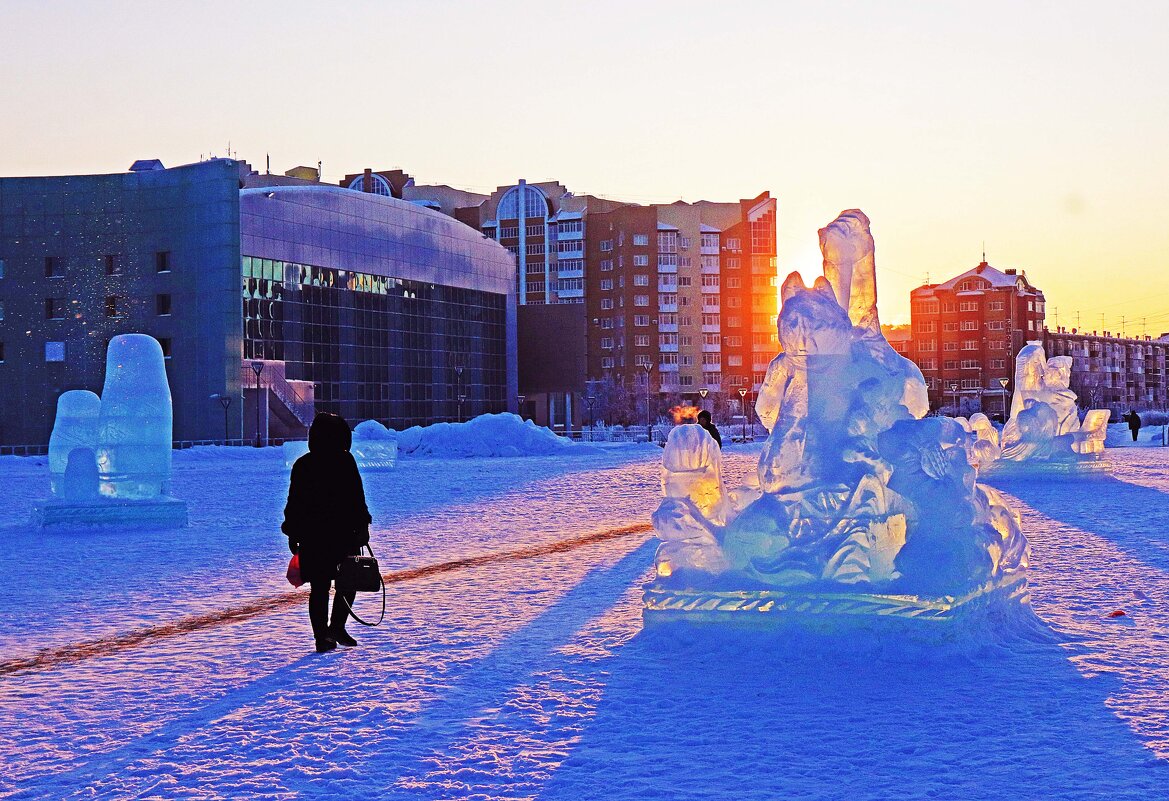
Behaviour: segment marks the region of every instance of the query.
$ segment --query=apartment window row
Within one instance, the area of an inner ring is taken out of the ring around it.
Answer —
[[[559,233],[563,234],[568,233],[583,233],[583,221],[579,220],[566,220],[558,223],[557,229]]]
[[[716,233],[702,233],[700,237],[700,247],[703,249],[717,249],[719,246],[719,235]]]
[[[638,234],[635,233],[632,238],[632,242],[634,246],[648,246],[649,242],[649,235],[644,233]]]
[[[518,226],[503,226],[499,228],[499,239],[510,238],[518,238],[519,234]]]

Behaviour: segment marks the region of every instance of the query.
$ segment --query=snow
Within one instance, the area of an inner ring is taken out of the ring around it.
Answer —
[[[438,423],[423,427],[417,426],[395,433],[399,451],[405,454],[449,457],[524,456],[553,454],[564,449],[581,447],[543,427],[510,413],[480,415],[464,423]]]
[[[778,641],[763,632],[641,624],[641,591],[652,572],[655,543],[645,525],[661,497],[659,447],[562,448],[550,456],[401,460],[393,471],[366,475],[375,549],[385,571],[415,570],[390,583],[386,626],[355,631],[360,647],[319,657],[312,650],[303,591],[291,591],[283,578],[288,555],[278,528],[288,477],[279,449],[199,448],[174,453],[174,493],[190,499],[190,528],[179,532],[115,531],[40,534],[25,524],[30,504],[48,492],[48,459],[0,457],[0,527],[9,579],[0,612],[10,624],[0,629],[0,798],[389,798],[394,799],[1161,798],[1169,782],[1169,447],[1109,450],[1113,476],[1083,480],[993,479],[1020,513],[1032,547],[1030,581],[1034,608],[1054,636],[970,649],[921,651],[895,639]],[[735,487],[756,467],[760,447],[728,446],[722,453],[722,480]],[[62,651],[33,668],[10,672],[11,660],[97,640],[103,649]],[[247,614],[220,620],[222,611],[263,600]],[[573,537],[632,527],[631,531],[582,543]],[[149,627],[156,632],[135,642],[115,639]],[[203,615],[201,626],[160,628]],[[503,556],[460,566],[458,560],[490,554]]]

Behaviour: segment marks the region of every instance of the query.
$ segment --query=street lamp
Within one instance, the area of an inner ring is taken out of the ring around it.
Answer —
[[[738,391],[740,398],[741,411],[743,415],[742,440],[745,444],[746,440],[746,413],[745,396],[747,393],[747,388],[740,388]]]
[[[647,441],[652,442],[652,433],[653,429],[651,417],[651,379],[652,363],[647,361],[641,365],[646,374],[647,396]]]
[[[228,410],[232,402],[232,396],[215,393],[211,395],[209,399],[218,400],[224,411],[225,436],[224,441],[225,446],[228,444],[229,436]]]
[[[699,389],[700,400],[700,407],[703,411],[705,408],[705,400],[707,396],[709,391],[707,387],[703,387]]]
[[[252,360],[250,365],[256,377],[256,435],[254,445],[258,448],[263,446],[260,430],[260,405],[261,401],[260,392],[260,378],[265,366],[263,361],[257,360]]]
[[[518,412],[521,419],[523,419],[523,408],[526,398],[526,394],[517,394],[518,408]]]
[[[457,381],[458,413],[458,422],[462,423],[462,404],[466,397],[462,390],[461,377],[464,369],[463,365],[456,365],[454,369],[456,373]]]
[[[958,394],[959,384],[953,381],[949,386],[955,402],[955,416],[959,416],[960,411],[959,404],[959,396]]]
[[[595,395],[589,395],[585,397],[586,406],[588,411],[589,425],[589,439],[592,440],[594,423],[593,410],[593,406],[596,400]]]
[[[1009,382],[1009,377],[1001,377],[997,380],[1002,390],[1002,405],[1003,409],[1002,414],[1004,423],[1007,422],[1008,417],[1007,410],[1007,394],[1006,389]]]

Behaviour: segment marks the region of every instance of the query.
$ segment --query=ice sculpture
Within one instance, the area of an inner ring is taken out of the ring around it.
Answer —
[[[172,406],[163,353],[158,341],[145,334],[127,334],[114,337],[107,348],[106,373],[102,394],[98,431],[97,459],[102,494],[108,497],[141,500],[167,495],[171,471],[172,438]]]
[[[390,469],[395,466],[398,453],[397,434],[375,420],[366,420],[356,425],[352,431],[352,441],[350,450],[360,470]],[[287,467],[291,468],[295,461],[308,452],[308,443],[304,441],[288,441],[282,445],[282,455]]]
[[[1011,416],[1001,435],[1001,462],[1049,463],[1067,468],[1077,465],[1088,466],[1100,460],[1103,449],[1103,434],[1109,413],[1105,410],[1090,411],[1081,424],[1076,394],[1069,388],[1073,358],[1066,356],[1047,358],[1040,342],[1029,342],[1016,357],[1015,389],[1011,406]]]
[[[918,368],[893,350],[881,333],[876,307],[874,246],[865,214],[851,209],[819,233],[825,273],[808,289],[797,272],[784,280],[778,330],[782,352],[769,365],[756,408],[770,434],[758,463],[758,484],[727,493],[721,486],[718,453],[694,426],[680,426],[671,433],[664,455],[663,500],[652,520],[662,542],[656,557],[657,576],[645,595],[647,616],[715,616],[736,612],[807,612],[834,617],[861,615],[946,617],[969,605],[986,607],[993,598],[1025,603],[1028,548],[1017,518],[997,492],[979,486],[968,453],[974,436],[956,420],[923,417],[928,410],[926,385]]]
[[[55,420],[49,442],[49,465],[53,495],[63,495],[63,480],[72,450],[79,448],[87,449],[92,456],[97,443],[97,433],[101,402],[99,395],[87,390],[70,390],[61,394],[58,399]]]
[[[172,425],[171,397],[161,345],[151,337],[140,333],[116,336],[108,345],[105,381],[101,398],[89,391],[70,391],[61,395],[50,445],[50,466],[54,498],[34,504],[34,522],[44,527],[101,525],[175,528],[187,525],[186,503],[168,496],[171,470]]]

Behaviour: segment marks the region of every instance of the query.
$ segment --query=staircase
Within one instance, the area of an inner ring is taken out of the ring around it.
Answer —
[[[285,363],[280,361],[263,361],[264,367],[259,380],[260,389],[267,389],[268,437],[290,439],[305,437],[315,415],[315,402],[312,382],[287,380],[285,372]],[[246,391],[255,392],[256,376],[249,360],[241,363],[241,382]]]

